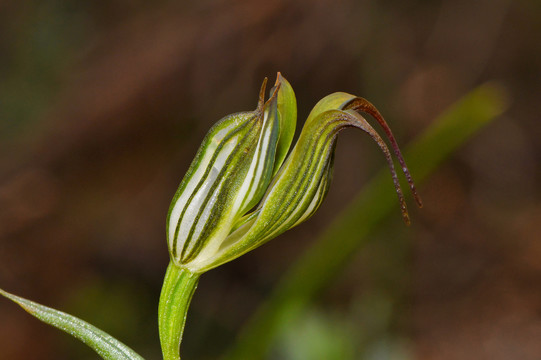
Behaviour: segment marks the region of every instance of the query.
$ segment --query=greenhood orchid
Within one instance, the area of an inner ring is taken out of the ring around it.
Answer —
[[[408,213],[389,150],[380,136],[359,113],[365,112],[373,116],[383,127],[405,174],[415,198],[420,203],[413,182],[390,129],[375,107],[364,99],[345,93],[334,93],[322,99],[311,112],[303,128],[297,143],[286,158],[294,134],[297,114],[295,95],[289,82],[279,73],[269,100],[264,101],[266,80],[262,83],[257,110],[227,116],[214,125],[205,138],[192,164],[173,198],[167,220],[167,231],[169,250],[173,263],[194,273],[201,273],[236,258],[308,219],[319,207],[328,191],[332,176],[334,152],[337,134],[344,128],[355,127],[367,132],[381,148],[389,165],[405,221],[409,223]]]
[[[257,109],[250,112],[243,112],[227,116],[214,125],[208,133],[171,203],[167,219],[166,231],[171,261],[166,273],[159,304],[159,325],[161,345],[165,360],[180,360],[179,350],[188,307],[202,273],[241,256],[311,217],[321,204],[328,191],[333,171],[333,160],[337,134],[347,127],[358,128],[369,134],[382,150],[389,166],[405,222],[409,225],[409,218],[404,198],[388,147],[381,137],[362,116],[361,111],[373,116],[384,129],[419,207],[421,203],[408,169],[390,129],[377,109],[365,99],[341,92],[332,94],[320,100],[309,114],[296,144],[288,154],[295,130],[297,109],[295,95],[289,82],[279,73],[269,99],[265,101],[266,78],[261,87]]]

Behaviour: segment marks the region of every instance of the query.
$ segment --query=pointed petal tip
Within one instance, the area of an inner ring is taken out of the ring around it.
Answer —
[[[419,196],[416,191],[414,194],[414,197],[418,207],[421,208],[423,208],[424,205],[422,200],[420,196]]]
[[[265,77],[261,86],[260,90],[258,103],[256,111],[262,111],[265,104],[265,98],[266,86],[269,78]]]
[[[284,78],[281,72],[279,71],[278,70],[276,77],[275,86],[276,86],[281,83],[284,79]]]
[[[406,226],[410,226],[411,224],[411,222],[409,214],[406,203],[404,197],[399,194],[399,199],[402,217],[404,222]]]
[[[272,93],[268,100],[264,103],[263,108],[263,109],[267,107],[273,100],[277,99],[278,93],[279,90],[281,86],[281,82],[278,82],[278,79],[277,81],[272,89],[271,88]]]
[[[409,227],[410,225],[411,227],[411,222],[409,217],[406,213],[406,215],[403,215],[403,218],[405,225]]]
[[[409,214],[405,200],[402,194],[400,192],[399,194],[399,200],[401,204],[401,211],[403,219],[404,222],[406,226],[410,226],[411,224],[411,222]]]

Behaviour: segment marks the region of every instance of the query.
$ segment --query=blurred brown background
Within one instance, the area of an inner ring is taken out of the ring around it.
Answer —
[[[255,108],[261,79],[281,71],[294,86],[299,106],[299,129],[310,108],[322,97],[334,91],[347,91],[367,98],[380,108],[402,145],[421,133],[444,109],[479,84],[492,79],[504,84],[512,99],[511,109],[461,148],[420,190],[426,205],[422,211],[413,210],[411,228],[402,225],[398,206],[392,219],[354,259],[334,285],[323,292],[306,313],[274,346],[268,359],[541,359],[541,245],[538,227],[541,222],[540,184],[541,128],[539,121],[541,82],[541,2],[524,0],[358,1],[349,0],[255,1],[110,1],[0,1],[0,284],[1,288],[74,314],[112,333],[150,359],[159,359],[156,313],[161,282],[168,259],[165,241],[165,217],[170,200],[209,126],[226,114]],[[251,253],[202,277],[188,320],[182,351],[186,359],[216,359],[233,343],[240,328],[271,291],[277,279],[384,162],[376,146],[363,134],[351,130],[341,136],[337,150],[334,183],[320,211],[312,220]],[[93,359],[97,356],[78,342],[30,317],[7,300],[0,299],[0,359]]]

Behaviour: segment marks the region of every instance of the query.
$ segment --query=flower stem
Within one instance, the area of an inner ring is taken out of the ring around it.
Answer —
[[[180,345],[182,338],[186,317],[190,302],[197,286],[200,275],[178,266],[171,262],[168,266],[163,284],[159,304],[159,312],[158,316],[160,340],[164,360],[180,360]]]

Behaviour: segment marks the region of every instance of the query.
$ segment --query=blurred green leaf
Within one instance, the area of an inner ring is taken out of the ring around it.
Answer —
[[[62,330],[80,340],[98,353],[103,359],[114,360],[142,360],[144,359],[128,347],[103,331],[78,318],[60,311],[47,307],[21,297],[11,294],[0,289],[0,294],[20,305],[27,312],[42,321],[57,328]]]
[[[338,316],[311,309],[302,314],[292,327],[287,328],[280,338],[278,351],[276,358],[282,359],[299,360],[340,360],[355,359],[355,354],[356,346],[354,334],[355,334],[354,328],[344,319]]]
[[[369,241],[368,235],[389,215],[398,214],[396,200],[388,170],[384,169],[374,178],[352,202],[329,226],[310,249],[286,272],[270,297],[260,308],[243,330],[238,342],[227,355],[227,359],[262,359],[277,336],[296,320],[308,302],[336,276],[356,251]],[[424,180],[438,167],[441,162],[478,131],[505,111],[508,106],[508,100],[504,90],[498,84],[486,83],[473,90],[435,120],[433,124],[406,150],[405,155],[412,174],[418,183]],[[340,246],[336,246],[336,239],[340,239]]]

